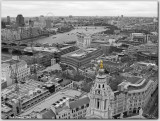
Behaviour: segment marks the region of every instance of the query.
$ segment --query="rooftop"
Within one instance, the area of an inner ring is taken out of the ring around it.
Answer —
[[[2,54],[1,57],[2,62],[5,61],[12,59],[12,57],[8,55]]]
[[[60,84],[63,88],[64,87],[72,82],[72,81],[67,79],[63,79],[62,83],[61,81]]]
[[[74,98],[77,96],[80,96],[82,93],[76,90],[68,89],[66,90],[62,90],[56,93],[45,99],[45,101],[44,101],[32,108],[33,109],[28,110],[22,114],[21,113],[21,117],[23,115],[27,115],[34,111],[41,111],[45,109],[46,108],[50,108],[53,103],[55,103],[61,99],[63,99],[63,97]]]
[[[1,104],[1,109],[2,113],[6,113],[12,110],[11,108],[3,104]]]
[[[39,72],[42,73],[46,71],[48,72],[56,70],[61,70],[61,68],[59,64],[55,64],[55,65],[50,66],[45,69]]]
[[[45,47],[47,48],[43,47],[33,47],[34,52],[35,51],[39,51],[50,52],[54,53],[52,52],[59,52],[59,50],[57,48],[53,47]],[[24,51],[31,52],[32,52],[32,47],[28,47],[24,48]]]
[[[12,60],[8,60],[4,62],[2,62],[2,64],[5,63],[12,65],[17,63],[21,61],[17,60],[10,59]]]
[[[61,56],[64,57],[70,57],[76,59],[83,59],[87,57],[90,57],[90,55],[87,55],[99,49],[96,48],[89,48],[84,50],[80,49],[67,54]]]
[[[55,119],[56,116],[54,112],[50,109],[48,110],[44,110],[41,112],[39,113],[42,115],[42,119],[53,119],[53,116]]]
[[[60,50],[64,50],[69,48],[73,46],[68,46],[60,48]]]
[[[18,86],[19,84],[19,93],[18,95],[15,91],[15,88],[16,84],[12,85],[8,87],[3,90],[2,91],[2,95],[5,95],[3,96],[7,95],[7,97],[8,97],[10,101],[14,99],[18,99],[19,96],[21,98],[23,103],[31,99],[40,94],[43,94],[41,93],[48,91],[44,89],[42,89],[39,87],[43,85],[43,83],[41,82],[32,80],[28,80],[26,83],[22,84],[19,83]]]
[[[85,98],[81,98],[78,100],[73,102],[69,102],[71,103],[69,104],[71,109],[77,108],[83,106],[85,104],[89,104],[89,100],[90,101],[88,97],[83,97]]]
[[[155,56],[158,57],[158,53],[156,52],[151,52],[145,51],[147,52],[144,51],[140,53],[151,56]]]

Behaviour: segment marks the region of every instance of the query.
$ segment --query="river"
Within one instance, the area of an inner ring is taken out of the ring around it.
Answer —
[[[86,27],[82,26],[84,27],[78,27],[77,29],[77,27],[73,30],[72,30],[69,32],[63,33],[59,33],[55,35],[50,36],[50,37],[38,39],[39,40],[35,40],[36,43],[43,43],[41,44],[50,43],[48,44],[58,43],[60,44],[65,42],[76,41],[77,39],[76,33],[78,32],[81,33],[92,34],[106,30],[104,27],[96,27],[96,28],[92,26],[87,26],[87,30],[86,31]]]

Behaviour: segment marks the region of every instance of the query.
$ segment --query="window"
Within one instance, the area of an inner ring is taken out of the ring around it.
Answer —
[[[101,88],[100,85],[99,83],[99,88]]]
[[[103,87],[104,89],[104,85],[103,83]]]
[[[101,108],[100,107],[100,102],[98,98],[97,100],[97,109]]]
[[[88,107],[89,107],[89,104],[85,105]]]
[[[100,94],[100,90],[97,90],[97,94]]]
[[[84,105],[80,107],[82,108],[80,109],[84,109]]]
[[[80,110],[78,109],[80,108],[76,108],[76,111]]]

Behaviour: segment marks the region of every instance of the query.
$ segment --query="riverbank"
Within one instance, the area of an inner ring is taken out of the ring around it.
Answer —
[[[48,43],[49,44],[61,44],[71,42],[77,41],[77,33],[93,34],[96,33],[101,32],[106,30],[107,29],[103,26],[100,27],[96,26],[97,27],[93,26],[84,26],[80,27],[74,27],[76,28],[70,31],[71,32],[59,33],[55,35],[52,35],[49,37],[36,40],[35,39],[35,43],[39,43],[44,44]]]

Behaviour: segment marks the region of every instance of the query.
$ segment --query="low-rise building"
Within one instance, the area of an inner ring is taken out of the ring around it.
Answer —
[[[135,42],[139,42],[145,44],[143,43],[147,43],[147,36],[145,34],[141,33],[132,33],[132,35],[131,36],[133,41]]]
[[[89,49],[82,50],[80,49],[75,51],[61,56],[61,62],[67,64],[76,68],[78,68],[87,64],[92,60],[102,55],[103,53],[102,49],[100,48],[87,48]]]

